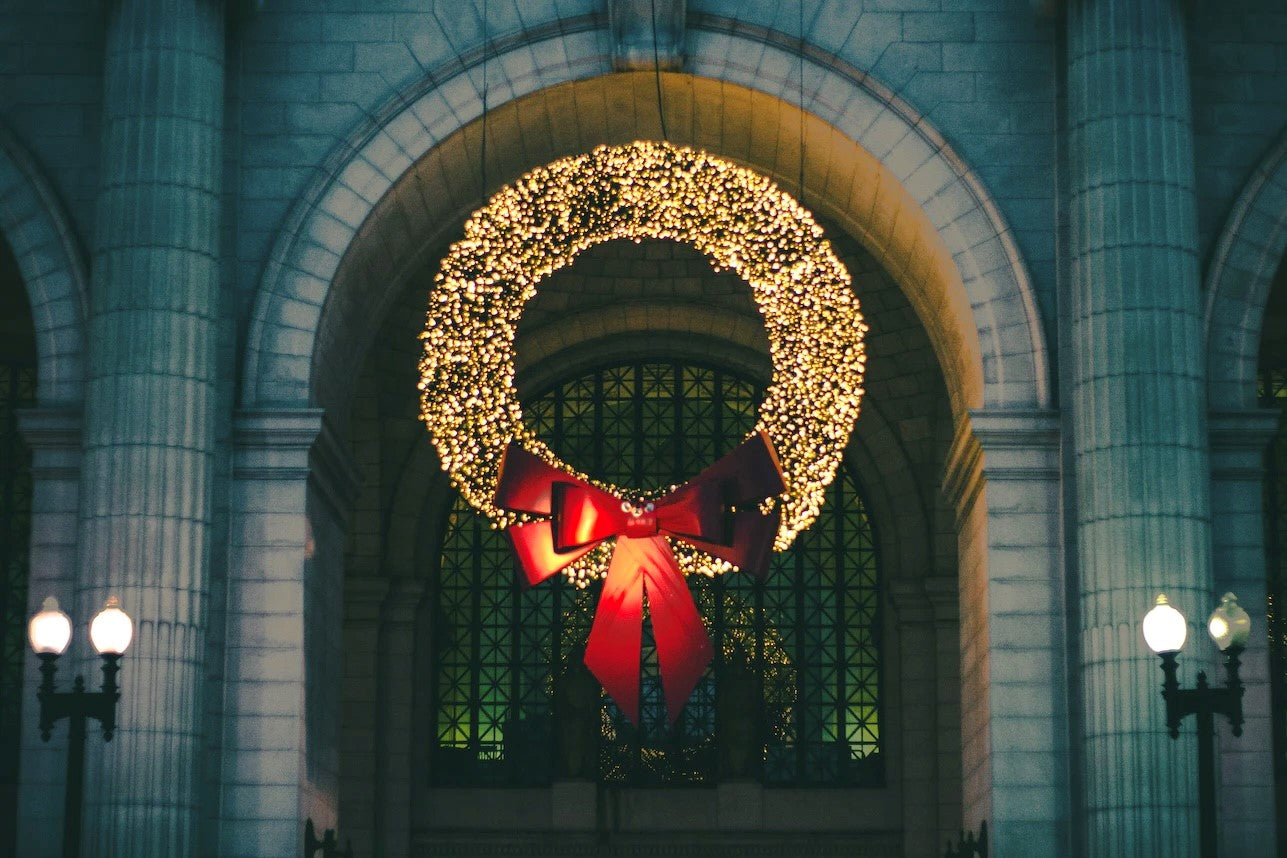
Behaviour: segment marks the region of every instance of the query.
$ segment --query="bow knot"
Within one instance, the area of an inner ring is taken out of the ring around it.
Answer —
[[[634,538],[644,538],[657,535],[660,531],[658,517],[650,511],[645,513],[640,507],[632,507],[630,517],[626,522],[623,531],[624,536]]]
[[[637,723],[643,599],[647,593],[669,718],[673,724],[713,654],[710,643],[667,538],[676,538],[754,575],[763,576],[781,513],[776,509],[761,513],[757,502],[786,490],[771,443],[761,431],[687,483],[655,501],[629,502],[556,468],[514,443],[502,459],[495,502],[504,509],[545,517],[506,528],[519,564],[530,584],[540,583],[586,554],[605,539],[617,538],[586,649],[586,664],[632,722]]]

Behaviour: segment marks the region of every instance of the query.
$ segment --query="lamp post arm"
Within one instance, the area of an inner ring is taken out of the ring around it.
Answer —
[[[1177,738],[1182,720],[1190,714],[1222,714],[1229,720],[1234,736],[1241,736],[1243,722],[1242,699],[1245,690],[1239,675],[1241,647],[1230,647],[1226,652],[1226,684],[1222,687],[1210,687],[1204,670],[1197,674],[1197,687],[1190,689],[1180,689],[1176,674],[1177,666],[1175,653],[1160,653],[1164,675],[1163,696],[1166,702],[1166,713],[1168,730],[1172,738]]]
[[[119,699],[119,690],[116,679],[119,669],[120,654],[103,654],[103,682],[100,692],[85,692],[83,678],[78,676],[70,692],[59,692],[55,690],[56,661],[59,656],[43,652],[39,656],[42,679],[38,694],[40,709],[40,728],[42,740],[49,742],[53,726],[62,719],[81,720],[92,718],[99,721],[102,726],[104,741],[110,741],[116,727],[116,705]]]
[[[103,662],[102,670],[103,676],[101,690],[92,696],[93,700],[87,702],[87,714],[101,722],[104,741],[110,741],[114,733],[116,722],[116,711],[119,694],[117,679],[121,655],[106,653],[101,655]]]
[[[1233,736],[1241,736],[1244,721],[1242,703],[1245,688],[1240,677],[1240,655],[1243,650],[1242,646],[1230,646],[1226,651],[1226,683],[1218,700],[1216,710],[1228,718]]]
[[[65,715],[60,695],[56,692],[55,683],[58,655],[53,653],[39,653],[41,681],[37,697],[40,705],[40,731],[42,740],[46,742],[50,741],[53,725]]]
[[[1161,659],[1164,678],[1162,695],[1166,705],[1166,721],[1169,734],[1173,739],[1178,738],[1180,727],[1183,717],[1190,712],[1189,705],[1188,692],[1182,691],[1179,687],[1177,676],[1177,652],[1164,652],[1159,654]]]

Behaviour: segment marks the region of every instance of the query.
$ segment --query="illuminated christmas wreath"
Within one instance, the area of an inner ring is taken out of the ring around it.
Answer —
[[[472,506],[507,531],[524,575],[534,585],[561,571],[579,586],[604,576],[584,661],[631,720],[638,723],[639,661],[646,592],[669,717],[673,724],[712,655],[710,642],[682,576],[741,570],[764,576],[771,548],[781,552],[813,522],[837,468],[863,398],[864,326],[847,272],[807,210],[767,178],[701,151],[662,143],[638,142],[623,146],[607,146],[533,170],[495,195],[466,221],[464,238],[450,247],[431,295],[420,365],[421,413],[452,483]],[[697,248],[718,270],[731,269],[748,283],[765,323],[773,369],[755,431],[741,446],[683,485],[651,494],[594,480],[563,461],[525,426],[515,381],[514,345],[518,322],[540,281],[597,244],[616,239],[677,241]]]
[[[621,496],[641,493],[593,480],[562,461],[525,426],[515,385],[514,340],[525,303],[536,295],[539,282],[597,244],[616,239],[663,239],[689,244],[707,256],[716,270],[731,269],[749,284],[765,324],[774,369],[759,412],[758,425],[774,446],[787,485],[774,550],[782,551],[815,520],[858,414],[863,391],[865,326],[847,272],[809,212],[768,178],[705,152],[664,143],[641,141],[622,146],[605,146],[537,168],[498,192],[465,222],[463,239],[453,244],[442,263],[430,301],[420,366],[421,414],[453,485],[473,507],[504,528],[522,517],[495,504],[499,466],[512,441],[551,465]],[[680,551],[683,570],[711,575],[729,570],[729,565],[702,552]],[[606,569],[607,553],[599,549],[570,566],[567,574],[582,584]]]

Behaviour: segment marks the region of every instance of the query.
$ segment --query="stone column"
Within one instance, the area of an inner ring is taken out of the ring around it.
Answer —
[[[926,593],[924,579],[907,577],[891,582],[888,589],[898,631],[896,640],[902,765],[902,820],[904,831],[903,854],[907,856],[933,855],[940,851],[942,831],[956,832],[958,813],[944,823],[938,816],[938,797],[934,788],[939,778],[937,751],[939,742],[937,714],[939,688],[936,679],[936,633],[934,609]],[[886,647],[886,656],[892,655],[892,647]],[[958,650],[953,640],[953,654]]]
[[[218,289],[224,33],[222,4],[213,0],[119,0],[110,5],[105,46],[101,181],[96,217],[87,366],[78,599],[74,613],[78,629],[114,594],[135,621],[135,641],[122,664],[117,736],[107,745],[92,734],[87,749],[83,855],[169,856],[195,854],[202,741],[202,708],[215,389],[215,320]]]
[[[1068,4],[1067,72],[1070,268],[1066,282],[1067,406],[1070,411],[1078,566],[1085,854],[1148,858],[1191,855],[1197,839],[1194,733],[1191,721],[1177,745],[1165,732],[1158,659],[1145,648],[1139,622],[1161,590],[1195,622],[1190,650],[1205,645],[1202,620],[1213,605],[1202,326],[1200,317],[1189,78],[1184,12],[1181,0],[1082,0]]]
[[[1060,539],[1059,427],[1056,414],[1044,411],[973,411],[954,442],[947,467],[944,489],[956,505],[960,548],[960,630],[963,826],[975,832],[987,820],[994,856],[1066,856],[1072,854],[1068,826],[1070,812],[1064,575]]]
[[[1279,411],[1266,409],[1210,414],[1210,442],[1212,474],[1212,535],[1216,594],[1232,590],[1252,618],[1253,631],[1242,659],[1242,675],[1246,688],[1243,702],[1245,721],[1242,737],[1234,737],[1223,719],[1217,719],[1217,745],[1220,754],[1219,791],[1220,855],[1273,855],[1276,836],[1273,756],[1265,751],[1273,746],[1266,625],[1266,578],[1264,489],[1266,448],[1277,431]],[[1202,634],[1194,649],[1214,656],[1215,650]],[[1213,660],[1207,671],[1219,683],[1225,672]],[[1207,607],[1195,619],[1204,620]]]
[[[344,582],[344,650],[341,700],[342,722],[341,749],[341,772],[338,832],[342,839],[352,838],[356,851],[366,854],[383,854],[376,842],[379,782],[377,772],[377,749],[380,713],[386,702],[381,697],[378,678],[383,668],[380,643],[381,625],[381,607],[391,587],[388,577],[350,575]]]
[[[32,452],[32,531],[30,544],[27,618],[39,611],[44,598],[53,594],[68,610],[74,605],[77,559],[77,529],[82,438],[80,411],[56,408],[37,408],[19,412],[19,427]],[[68,745],[66,721],[57,727],[49,743],[40,740],[37,695],[39,682],[38,661],[24,642],[24,694],[22,704],[23,725],[17,822],[17,854],[34,858],[53,858],[61,855],[61,842],[49,833],[61,831]],[[73,641],[61,667],[70,668],[72,652],[90,652],[85,618],[73,617]],[[74,670],[60,670],[61,690],[69,690]],[[93,689],[98,675],[86,675]]]
[[[376,716],[376,828],[373,853],[393,858],[406,858],[410,853],[410,838],[416,781],[424,776],[424,771],[413,765],[413,740],[416,716],[414,695],[417,687],[427,683],[431,674],[418,675],[415,669],[416,624],[427,589],[425,579],[403,577],[392,580],[381,613],[379,643],[379,704]]]
[[[222,858],[290,858],[299,854],[305,818],[311,818],[319,832],[337,825],[341,666],[343,522],[358,479],[341,446],[325,424],[320,408],[240,411],[234,427],[223,719],[220,854]]]
[[[961,713],[961,682],[960,599],[958,582],[951,578],[934,576],[923,579],[924,592],[932,614],[935,662],[934,679],[936,687],[934,698],[937,725],[934,763],[938,788],[936,800],[937,805],[938,835],[934,850],[926,854],[936,855],[944,842],[959,834],[959,824],[962,817],[962,765],[960,735]]]

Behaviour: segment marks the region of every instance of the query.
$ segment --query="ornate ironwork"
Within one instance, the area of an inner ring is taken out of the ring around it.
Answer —
[[[974,833],[961,830],[958,843],[954,846],[949,839],[943,858],[988,858],[988,845],[987,822],[983,821],[980,826],[980,830],[977,838]]]
[[[879,579],[872,528],[856,480],[844,468],[833,483],[821,516],[775,564],[766,582],[735,574],[688,580],[715,644],[716,657],[673,728],[668,728],[650,627],[645,625],[639,728],[633,727],[579,664],[598,589],[577,590],[561,577],[534,589],[522,586],[506,539],[459,498],[449,513],[441,554],[434,618],[434,782],[443,785],[537,785],[566,775],[636,783],[701,783],[728,777],[756,777],[770,784],[878,785],[883,782],[880,737]],[[659,489],[686,480],[737,445],[754,426],[760,391],[747,381],[717,369],[677,363],[644,362],[603,368],[558,385],[524,406],[530,424],[562,458],[612,483]]]

